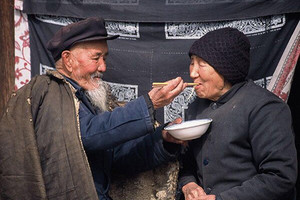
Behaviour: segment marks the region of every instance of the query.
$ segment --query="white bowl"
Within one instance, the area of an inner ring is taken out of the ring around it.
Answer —
[[[174,137],[181,140],[190,140],[195,139],[200,137],[206,132],[212,121],[212,119],[208,118],[206,119],[201,119],[186,121],[179,124],[175,124],[168,126],[164,128],[166,130]]]

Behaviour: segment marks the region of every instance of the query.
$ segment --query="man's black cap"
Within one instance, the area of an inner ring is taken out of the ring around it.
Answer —
[[[65,50],[71,48],[75,44],[80,42],[98,40],[111,40],[116,38],[120,35],[109,36],[106,31],[104,19],[97,17],[92,17],[68,25],[59,29],[54,35],[51,40],[47,44],[47,49],[51,52],[54,59],[56,61],[61,58],[61,53]]]

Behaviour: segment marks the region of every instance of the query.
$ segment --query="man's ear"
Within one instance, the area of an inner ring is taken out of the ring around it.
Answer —
[[[71,52],[68,50],[64,50],[61,54],[61,56],[63,64],[70,74],[73,70],[73,66],[72,68],[73,60],[71,57]]]

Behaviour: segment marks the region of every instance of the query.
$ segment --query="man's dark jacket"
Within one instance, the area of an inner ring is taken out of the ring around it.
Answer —
[[[143,98],[130,102],[123,108],[117,108],[112,112],[96,113],[85,110],[81,101],[76,97],[77,91],[65,78],[56,71],[52,71],[45,75],[35,77],[26,85],[19,90],[13,95],[3,116],[0,123],[0,199],[71,199],[107,199],[110,171],[113,162],[124,171],[121,166],[131,166],[129,170],[148,169],[175,158],[175,155],[169,153],[164,148],[160,132],[147,134],[154,131],[152,120],[146,103]],[[93,122],[93,126],[88,126]]]
[[[53,199],[57,200],[62,199],[98,199],[97,195],[93,182],[92,174],[90,169],[86,155],[84,152],[79,133],[73,95],[69,85],[60,77],[50,76],[37,76],[31,80],[31,82],[20,89],[13,95],[3,116],[0,123],[0,189],[1,199]],[[33,117],[41,108],[45,111],[39,114],[39,121],[47,120],[47,126],[43,127],[42,134],[36,135],[33,124],[35,120]],[[48,164],[48,170],[42,173],[46,160]]]
[[[154,120],[152,102],[148,96],[142,96],[134,100],[127,103],[124,107],[116,106],[110,94],[108,92],[108,105],[110,112],[103,112],[98,108],[92,105],[86,95],[85,90],[78,85],[74,80],[67,78],[76,91],[75,95],[80,102],[79,107],[79,117],[81,137],[83,145],[89,161],[90,167],[92,172],[97,193],[100,200],[110,200],[109,192],[111,180],[111,171],[118,173],[135,175],[140,172],[155,168],[159,165],[175,159],[179,145],[169,143],[167,144],[163,142],[161,131],[162,126],[156,128],[154,133],[154,128],[153,124]],[[149,195],[144,198],[150,198]]]

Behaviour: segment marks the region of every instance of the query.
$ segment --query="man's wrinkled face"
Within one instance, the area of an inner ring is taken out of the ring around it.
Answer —
[[[71,48],[70,53],[71,58],[72,62],[72,72],[70,77],[74,80],[83,88],[87,90],[92,90],[98,87],[103,74],[106,70],[106,58],[108,54],[108,48],[106,40],[98,40],[100,41],[95,41],[80,43],[75,45]]]

